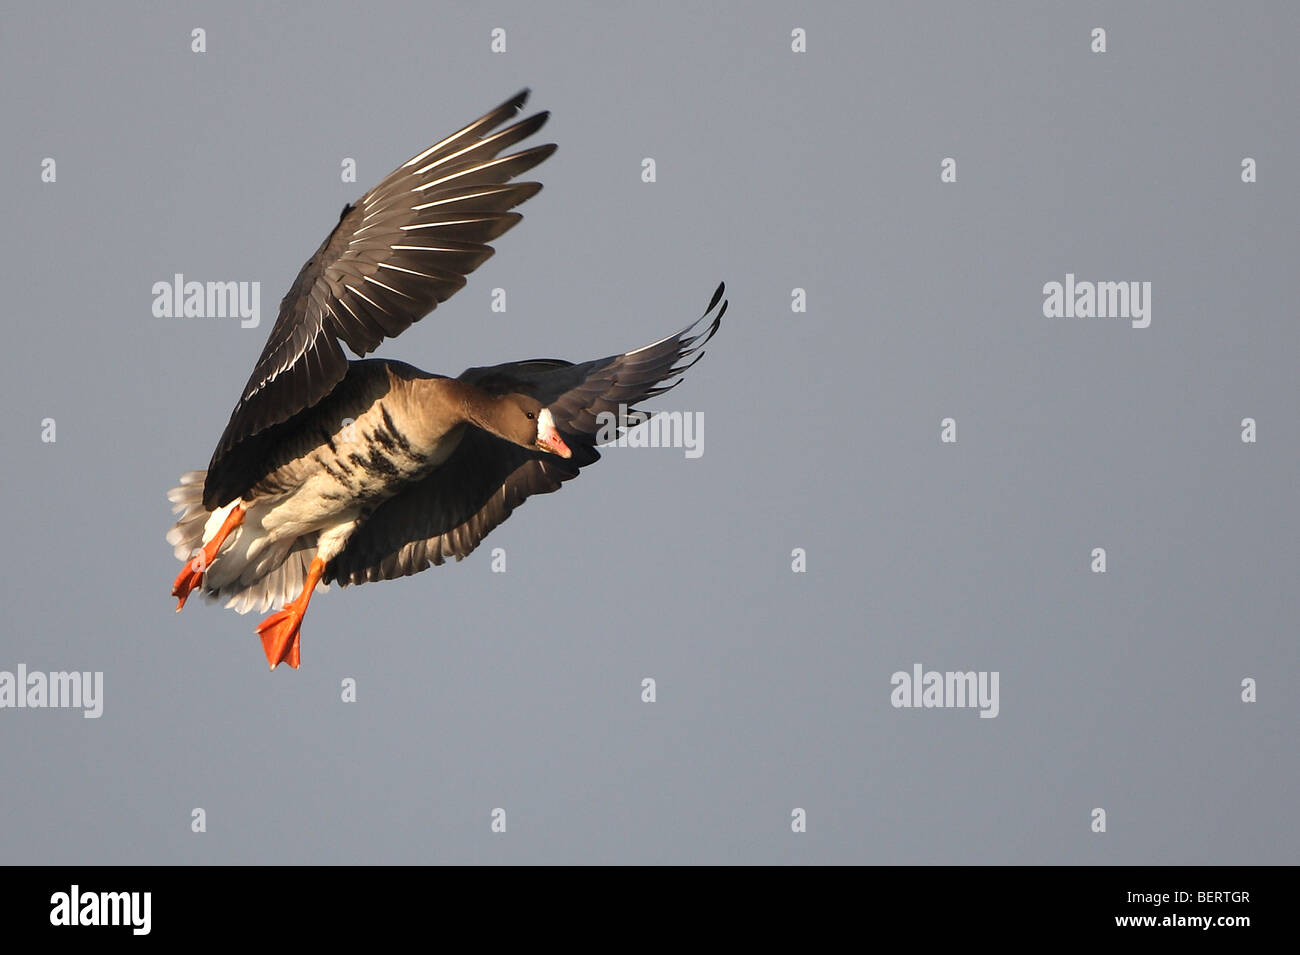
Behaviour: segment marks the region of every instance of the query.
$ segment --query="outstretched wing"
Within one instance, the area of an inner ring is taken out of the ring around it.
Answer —
[[[703,355],[702,348],[718,328],[727,305],[720,285],[704,317],[676,334],[633,352],[578,364],[548,359],[469,369],[459,377],[493,393],[527,393],[550,408],[556,427],[573,453],[569,459],[525,449],[470,426],[456,450],[444,464],[376,509],[327,567],[325,579],[347,585],[411,575],[451,558],[462,559],[531,495],[553,492],[600,457],[595,445],[603,424],[602,411],[619,416],[636,403],[675,387],[683,373]]]
[[[304,266],[283,301],[266,344],[213,455],[204,490],[204,505],[212,509],[229,503],[256,480],[262,442],[249,440],[322,400],[345,376],[348,363],[339,341],[362,357],[386,338],[396,336],[466,284],[466,276],[493,254],[488,244],[522,219],[512,209],[540,191],[540,183],[510,181],[547,158],[556,149],[552,143],[501,156],[502,152],[539,130],[549,116],[544,112],[492,133],[521,109],[528,95],[525,90],[469,125],[407,161],[353,205],[346,206],[335,228]]]

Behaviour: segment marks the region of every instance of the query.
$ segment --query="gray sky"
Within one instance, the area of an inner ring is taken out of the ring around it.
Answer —
[[[498,862],[1296,863],[1297,430],[1294,163],[1299,11],[1291,4],[918,4],[834,12],[829,5],[497,5],[487,14],[460,5],[332,3],[305,14],[286,4],[251,16],[222,5],[35,5],[0,35],[8,225],[3,241],[9,320],[3,374],[7,546],[0,550],[0,670],[103,672],[102,717],[65,709],[0,709],[0,860],[34,863]],[[350,202],[394,167],[526,85],[560,150],[535,172],[546,187],[463,292],[379,353],[437,372],[528,357],[593,358],[651,342],[696,317],[724,278],[732,306],[705,359],[656,408],[704,413],[705,451],[618,448],[557,494],[531,500],[464,563],[316,597],[302,632],[303,669],[267,672],[252,616],[196,601],[174,616],[167,488],[207,461],[292,278]],[[179,272],[196,281],[260,281],[263,323],[153,317],[151,286]],[[1151,282],[1151,323],[1043,316],[1044,284],[1077,280]],[[924,670],[998,672],[999,710],[891,707],[892,674]],[[1093,27],[1106,28],[1108,52],[1089,52]],[[506,548],[507,573],[491,573],[491,548]],[[1257,160],[1258,183],[1241,182],[1242,158]],[[340,182],[342,159],[357,160],[358,182]],[[1090,572],[1093,548],[1106,548],[1107,573]],[[509,293],[504,315],[489,310],[494,287]],[[490,52],[492,28],[506,29],[507,52]],[[207,53],[190,52],[192,28],[205,29]],[[807,53],[791,52],[793,28],[807,30]],[[939,441],[945,417],[957,421],[957,443]],[[1258,421],[1257,443],[1240,441],[1245,417]],[[944,158],[956,159],[956,183],[939,182]],[[56,159],[57,182],[41,182],[43,158]],[[643,158],[656,159],[657,182],[641,182]],[[807,312],[791,312],[793,288],[806,289]]]

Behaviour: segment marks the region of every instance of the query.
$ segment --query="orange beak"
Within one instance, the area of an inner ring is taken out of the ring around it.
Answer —
[[[549,409],[543,409],[538,418],[537,444],[541,449],[564,458],[570,458],[572,453],[557,431]]]

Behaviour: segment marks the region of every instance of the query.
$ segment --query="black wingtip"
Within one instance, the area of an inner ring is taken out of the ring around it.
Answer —
[[[720,310],[714,320],[713,325],[714,332],[720,326],[722,319],[726,313],[730,302],[724,301]],[[712,332],[709,336],[712,337]]]
[[[524,137],[531,136],[543,128],[549,120],[551,114],[549,110],[536,113],[521,121],[514,128],[527,128]]]
[[[522,109],[529,97],[531,92],[530,88],[524,87],[512,97],[506,101],[505,105],[511,105],[517,110]]]
[[[511,138],[511,143],[525,139],[533,135],[545,125],[550,115],[549,111],[542,111],[527,117],[502,131],[502,135],[509,134]]]
[[[703,355],[702,347],[711,340],[719,329],[729,303],[724,301],[719,311],[705,331],[694,338],[691,342],[691,351],[699,350]]]
[[[725,292],[725,282],[720,282],[706,310],[706,314],[712,311],[721,299]]]

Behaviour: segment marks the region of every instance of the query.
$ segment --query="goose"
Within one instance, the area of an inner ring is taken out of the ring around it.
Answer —
[[[205,471],[186,471],[168,497],[178,518],[165,537],[183,566],[172,587],[178,613],[195,590],[241,613],[274,610],[257,628],[269,666],[300,667],[300,629],[312,595],[333,583],[343,586],[400,578],[468,555],[530,496],[554,492],[600,457],[595,445],[608,440],[608,422],[629,425],[632,405],[668,391],[701,356],[727,308],[721,283],[701,317],[680,331],[630,352],[582,362],[536,359],[468,369],[455,378],[425,372],[404,362],[364,357],[452,296],[494,251],[489,244],[522,220],[515,208],[539,192],[540,183],[514,181],[555,152],[554,143],[502,154],[543,127],[546,111],[501,128],[523,108],[529,92],[525,90],[403,164],[355,203],[345,206],[334,229],[303,267],[281,304],[278,317]]]

